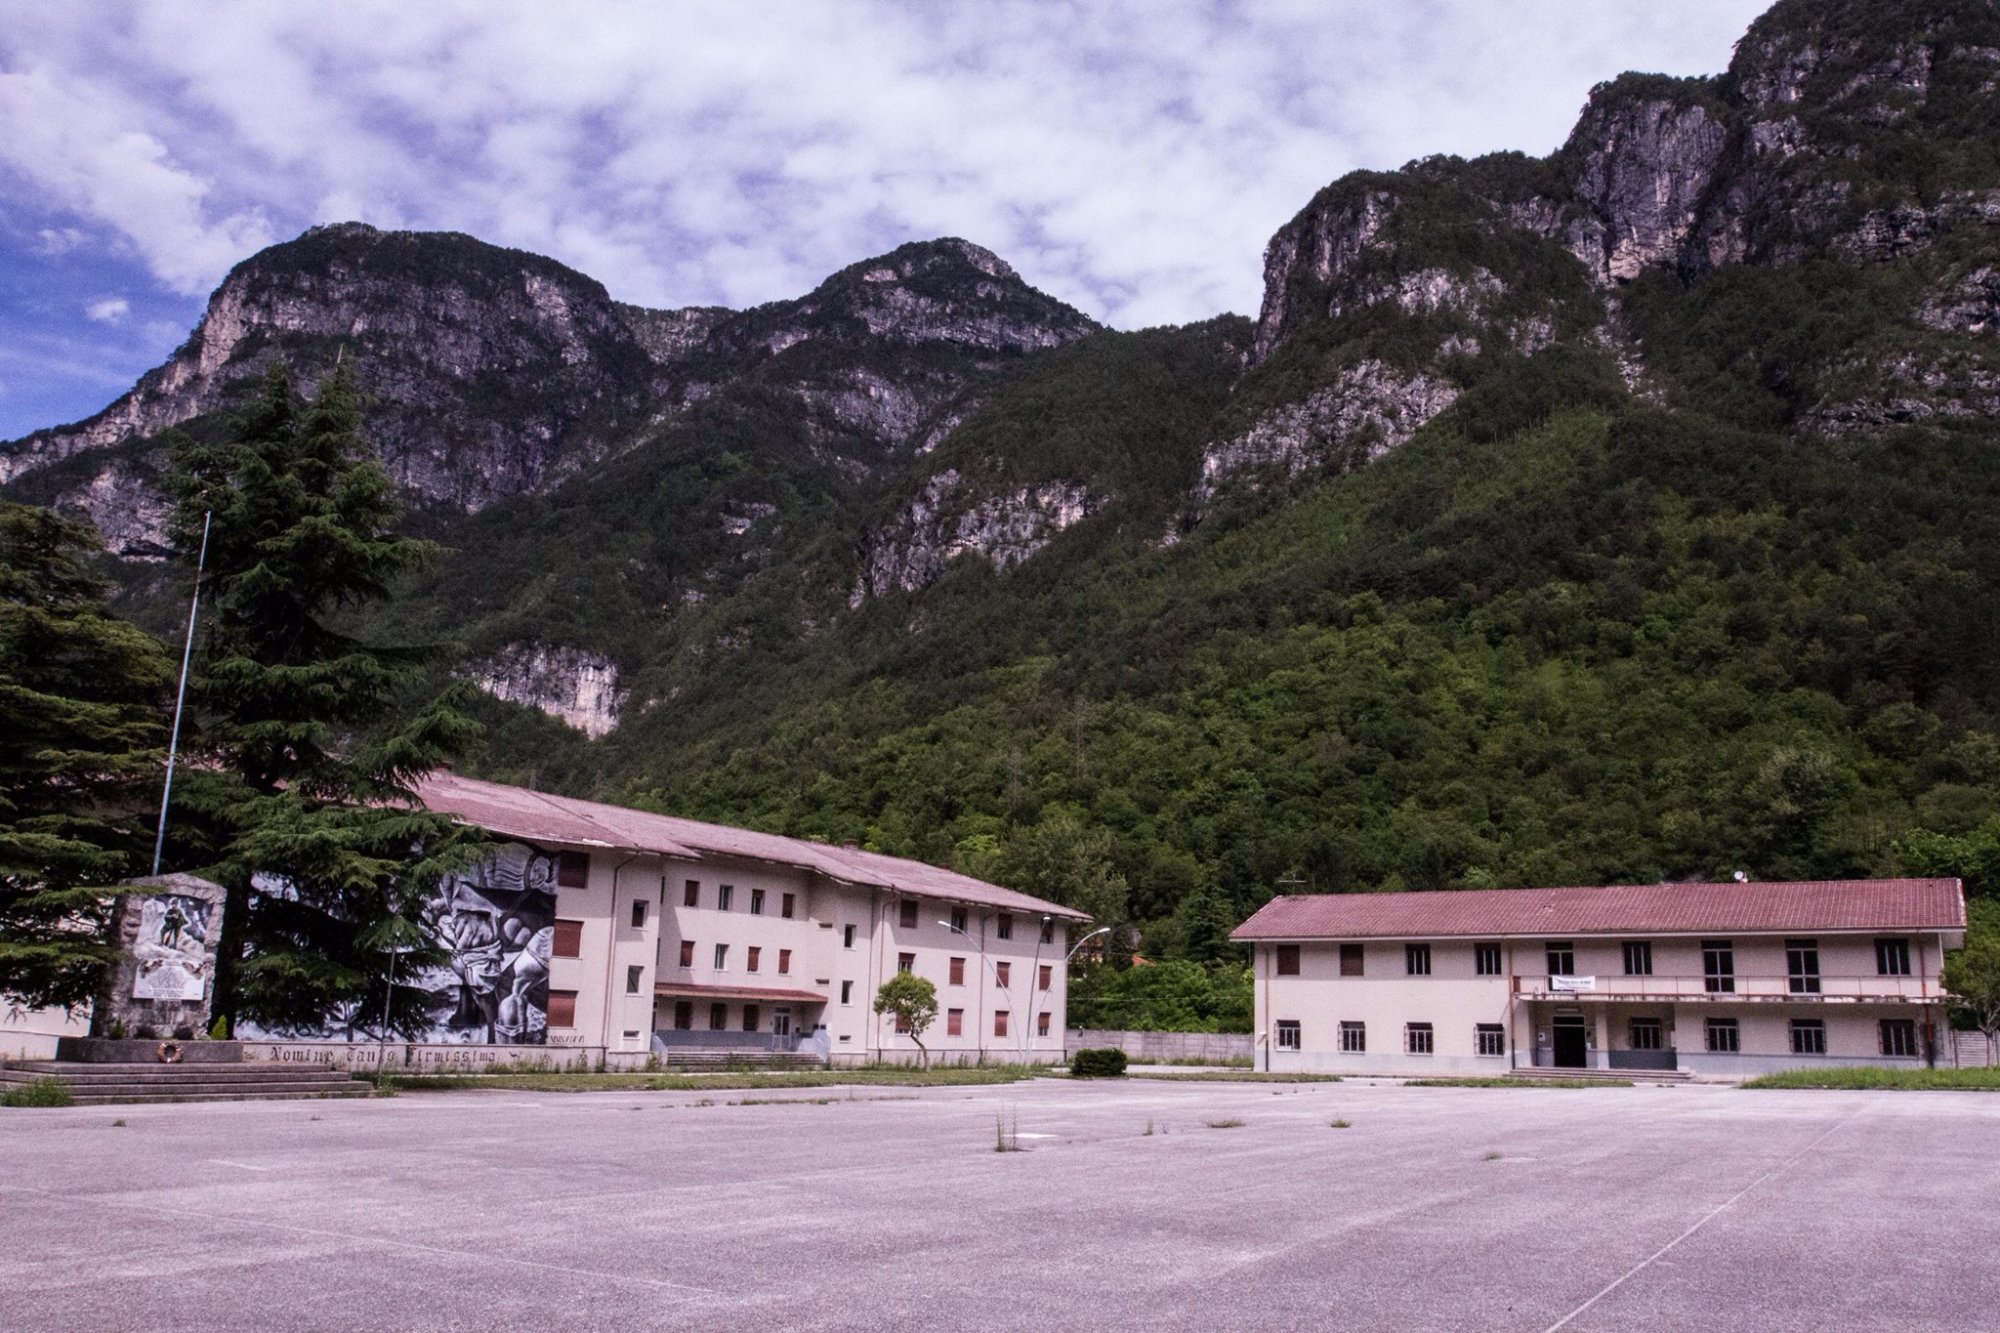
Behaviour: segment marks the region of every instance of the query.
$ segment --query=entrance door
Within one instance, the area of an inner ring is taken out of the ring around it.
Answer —
[[[773,1034],[780,1037],[787,1037],[791,1035],[792,1027],[792,1016],[789,1007],[779,1006],[774,1012],[772,1026]]]
[[[1587,1064],[1587,1050],[1585,1020],[1579,1016],[1559,1016],[1553,1019],[1553,1063],[1558,1068],[1584,1068]]]

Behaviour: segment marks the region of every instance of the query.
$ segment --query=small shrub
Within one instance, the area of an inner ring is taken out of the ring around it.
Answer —
[[[44,1108],[73,1106],[74,1099],[70,1089],[62,1080],[52,1077],[43,1077],[26,1084],[9,1088],[0,1098],[0,1104],[9,1107],[29,1107]]]
[[[1126,1073],[1128,1061],[1124,1051],[1117,1048],[1085,1048],[1077,1051],[1071,1061],[1070,1072],[1072,1077],[1086,1078],[1097,1077],[1123,1077]]]
[[[1247,1122],[1242,1119],[1233,1117],[1206,1121],[1207,1126],[1214,1129],[1225,1129],[1243,1127]]]
[[[1331,1121],[1329,1127],[1337,1129],[1351,1128],[1351,1123],[1342,1117]]]
[[[1488,1150],[1483,1156],[1483,1160],[1488,1161],[1494,1161],[1501,1160],[1503,1154],[1497,1150]]]
[[[112,1127],[127,1127],[127,1121],[123,1117],[114,1119],[112,1123]]]

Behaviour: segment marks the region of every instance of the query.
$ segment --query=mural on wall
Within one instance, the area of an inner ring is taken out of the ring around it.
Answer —
[[[556,903],[557,857],[521,844],[504,844],[474,866],[440,881],[424,909],[425,926],[448,955],[444,964],[398,980],[398,986],[412,986],[428,993],[429,1025],[423,1030],[392,1037],[422,1043],[538,1045],[546,1043],[549,971]],[[380,1036],[381,999],[378,995],[343,1008],[319,1028],[270,1030],[248,1022],[238,1026],[240,1037],[303,1041],[373,1041]],[[283,882],[258,878],[258,888],[265,893],[285,893]]]
[[[519,844],[507,844],[472,869],[442,880],[432,906],[438,941],[450,952],[449,966],[421,980],[435,994],[433,1041],[540,1045],[546,1041],[549,967],[556,900],[557,857]]]
[[[130,948],[136,967],[131,990],[133,998],[160,1001],[202,1001],[208,978],[209,928],[213,905],[201,899],[175,893],[144,898],[140,904],[141,920],[137,938]]]

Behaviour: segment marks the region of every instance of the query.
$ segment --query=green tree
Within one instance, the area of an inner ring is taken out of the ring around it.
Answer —
[[[142,631],[110,615],[104,603],[105,585],[87,571],[83,560],[101,547],[93,529],[43,509],[0,501],[0,1000],[27,1006],[77,1007],[91,999],[114,948],[107,935],[112,899],[103,887],[143,866],[162,757],[161,703],[171,670],[161,647]]]
[[[1898,862],[1909,873],[1929,877],[1961,878],[1967,898],[2000,898],[2000,820],[1996,818],[1958,837],[1924,829],[1912,830],[1894,846]]]
[[[337,366],[302,413],[282,363],[274,363],[258,397],[223,444],[175,443],[176,537],[182,556],[193,557],[205,512],[214,514],[203,588],[210,607],[191,693],[204,763],[192,766],[183,799],[194,824],[186,849],[230,891],[217,982],[217,1009],[232,1026],[241,1017],[274,1029],[358,1028],[372,1020],[430,883],[469,852],[469,836],[420,808],[413,782],[451,756],[471,734],[458,688],[425,701],[417,691],[442,649],[374,646],[343,629],[343,616],[390,600],[397,582],[435,562],[438,548],[394,531],[401,512],[389,479],[359,436],[360,399],[347,369]],[[421,1021],[419,996],[399,991],[389,1025],[406,1032]]]
[[[1081,910],[1091,917],[1095,925],[1113,927],[1105,945],[1111,953],[1129,953],[1128,884],[1114,862],[1118,844],[1110,831],[1088,824],[1070,808],[1055,808],[1045,813],[1039,822],[1010,839],[996,872],[1001,884]]]
[[[2000,903],[1988,901],[1968,902],[1968,930],[1965,948],[1947,954],[1943,974],[1943,986],[1952,995],[1956,1005],[1991,1042],[2000,1043]]]
[[[935,986],[931,981],[908,972],[899,972],[881,985],[873,1002],[874,1013],[893,1015],[899,1032],[910,1036],[919,1049],[921,1062],[927,1066],[928,1052],[921,1037],[935,1019],[938,1007]]]

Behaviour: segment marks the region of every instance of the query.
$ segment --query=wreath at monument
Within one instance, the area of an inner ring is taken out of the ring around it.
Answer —
[[[180,1063],[184,1057],[180,1042],[170,1040],[162,1042],[158,1045],[156,1053],[159,1061],[165,1063]]]

